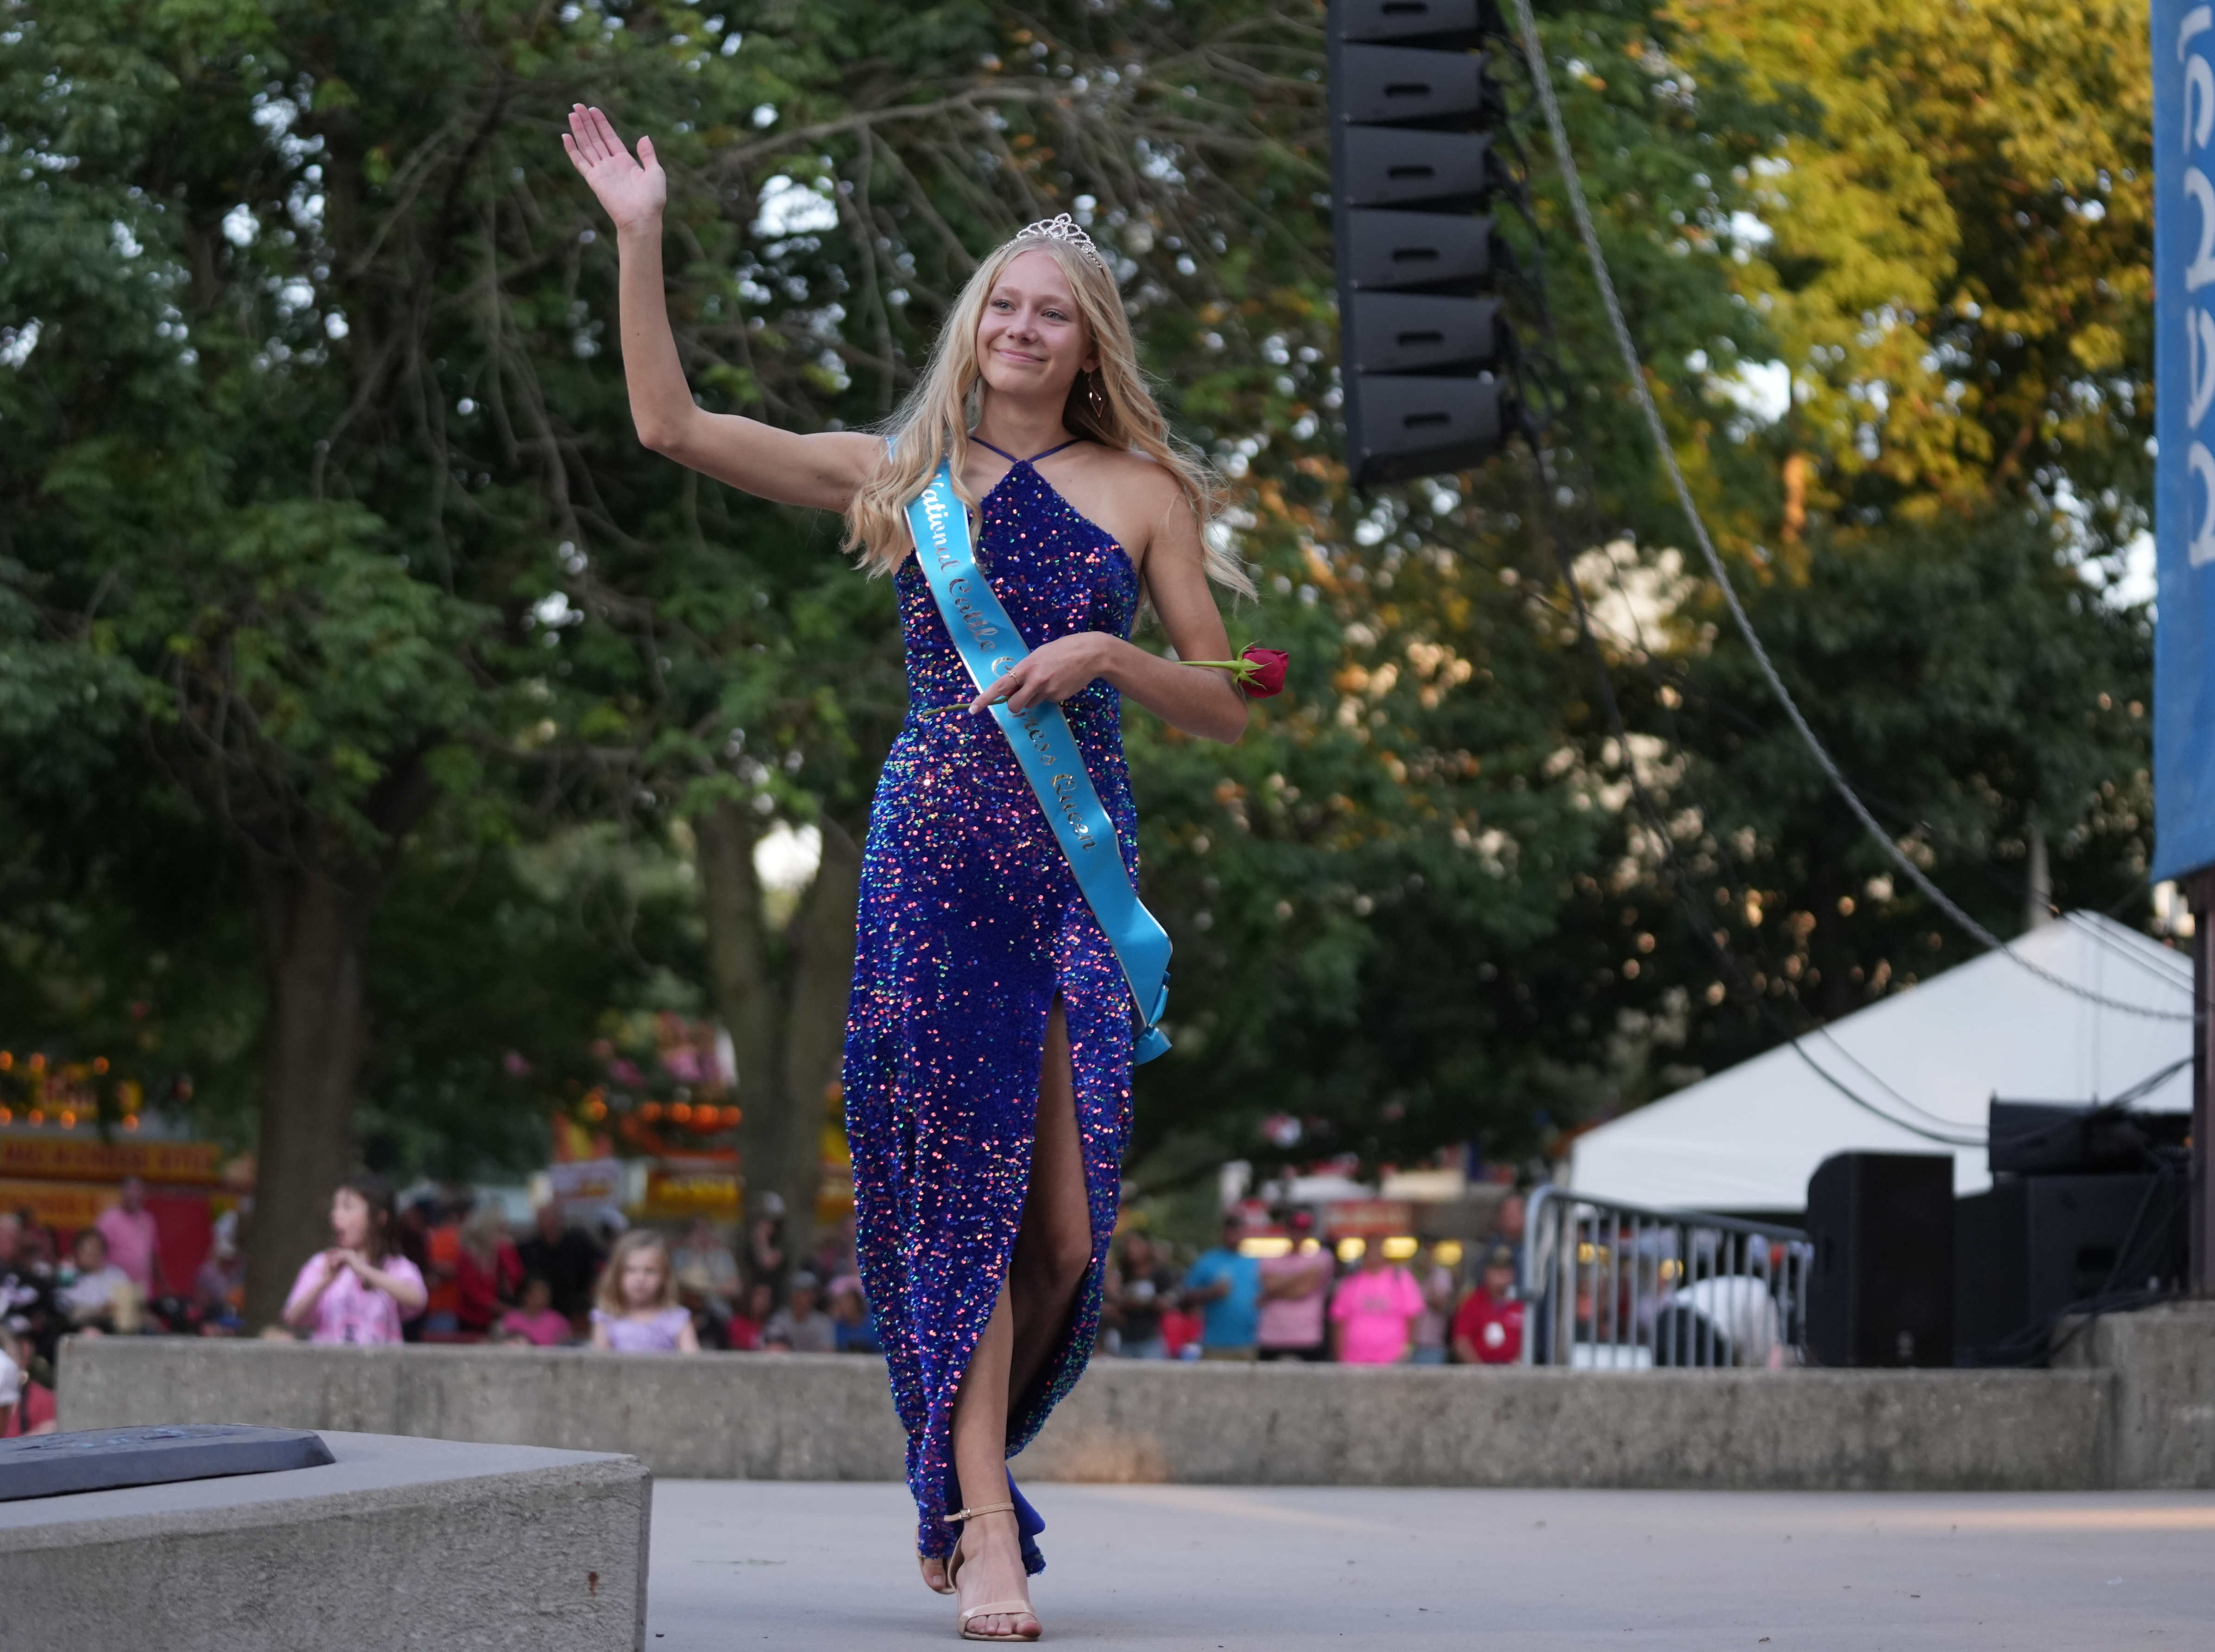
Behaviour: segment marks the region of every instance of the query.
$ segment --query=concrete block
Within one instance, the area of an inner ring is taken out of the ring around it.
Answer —
[[[29,1500],[0,1505],[0,1642],[47,1652],[302,1652],[325,1646],[363,1652],[637,1652],[644,1645],[650,1479],[638,1463],[612,1456],[328,1432],[334,1464],[287,1471]]]
[[[1584,1373],[1545,1370],[1158,1363],[1099,1360],[1016,1465],[1019,1475],[1040,1479],[1213,1483],[1882,1489],[2063,1489],[2104,1485],[2109,1373],[2091,1369],[2062,1372],[1850,1371]],[[60,1398],[64,1428],[222,1420],[627,1452],[664,1477],[852,1480],[900,1478],[905,1446],[878,1361],[850,1356],[737,1355],[681,1358],[462,1347],[371,1349],[186,1339],[107,1338],[64,1344]]]
[[[367,1348],[248,1340],[106,1337],[64,1342],[58,1396],[64,1428],[102,1428],[142,1422],[232,1422],[627,1453],[661,1477],[877,1481],[904,1477],[905,1436],[893,1409],[882,1361],[855,1355],[629,1355],[602,1352],[453,1345]]]
[[[2086,1327],[2067,1326],[2059,1362],[2066,1367],[2111,1372],[2115,1387],[2101,1437],[2109,1483],[2129,1489],[2215,1489],[2215,1302],[2200,1301],[2099,1317]]]
[[[1788,1489],[2050,1489],[2096,1485],[2106,1388],[2104,1373],[1922,1371],[1583,1373],[1552,1369],[1193,1366],[1131,1363],[1094,1367],[1017,1463],[1017,1472],[1046,1480],[1187,1482],[1212,1483]]]

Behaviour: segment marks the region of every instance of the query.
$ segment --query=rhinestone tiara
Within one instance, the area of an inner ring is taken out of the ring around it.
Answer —
[[[1104,270],[1108,267],[1103,256],[1086,231],[1077,224],[1066,212],[1051,219],[1037,221],[1024,227],[1015,238],[1018,241],[1034,238],[1053,240],[1076,248]]]

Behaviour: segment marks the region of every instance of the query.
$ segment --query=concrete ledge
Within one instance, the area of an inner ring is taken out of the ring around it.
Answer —
[[[661,1477],[817,1480],[902,1479],[905,1447],[880,1360],[856,1356],[735,1355],[678,1357],[495,1347],[353,1348],[241,1340],[107,1337],[64,1341],[59,1375],[60,1423],[66,1429],[116,1427],[138,1422],[232,1422],[629,1454]]]
[[[61,1652],[114,1652],[141,1647],[171,1652],[285,1652],[328,1645],[360,1652],[463,1647],[491,1652],[631,1652],[644,1645],[650,1478],[635,1461],[604,1456],[330,1432],[334,1464],[304,1470],[0,1503],[0,1612],[6,1643]]]
[[[2215,1302],[2193,1302],[2099,1318],[2078,1331],[2062,1351],[2061,1364],[2074,1369],[2102,1369],[2113,1373],[2115,1386],[2101,1445],[2118,1486],[2151,1489],[2215,1489]]]
[[[1165,1364],[1099,1360],[1017,1465],[1019,1474],[1047,1480],[1261,1484],[1518,1486],[1781,1489],[2079,1489],[2109,1485],[2109,1372],[2001,1372],[1576,1373],[1546,1370]],[[228,1421],[623,1452],[669,1478],[899,1479],[904,1445],[878,1361],[848,1356],[707,1356],[693,1359],[473,1348],[365,1349],[177,1339],[108,1338],[65,1344],[61,1397],[64,1428],[107,1427],[148,1421]]]
[[[1089,1375],[1024,1457],[1032,1474],[1047,1480],[1177,1480],[1225,1483],[1858,1490],[2077,1489],[2101,1483],[2099,1444],[2106,1397],[2105,1373],[1960,1372],[1624,1373],[1298,1366],[1170,1368],[1121,1366],[1106,1383]]]

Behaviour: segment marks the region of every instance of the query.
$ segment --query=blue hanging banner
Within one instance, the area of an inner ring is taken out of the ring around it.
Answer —
[[[1166,1008],[1169,937],[1138,897],[1120,854],[1114,826],[1090,779],[1061,706],[1048,700],[1019,714],[997,701],[990,709],[1030,783],[1078,885],[1111,945],[1132,995],[1138,1023],[1134,1040],[1133,1065],[1152,1060],[1171,1047],[1159,1023]],[[949,467],[944,463],[906,511],[920,567],[959,654],[979,691],[997,680],[1031,652],[974,559],[966,510],[953,485]]]
[[[2151,0],[2154,94],[2156,468],[2155,501],[2158,611],[2156,645],[2154,754],[2156,840],[2152,877],[2167,880],[2215,865],[2215,7],[2203,0]]]

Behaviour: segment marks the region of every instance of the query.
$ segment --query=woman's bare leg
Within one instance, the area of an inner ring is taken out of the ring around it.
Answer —
[[[955,1402],[953,1421],[954,1455],[963,1505],[969,1508],[1009,1502],[1005,1452],[1010,1354],[1014,1339],[1009,1291],[1003,1282],[985,1330],[973,1354]],[[1016,1519],[1010,1511],[973,1518],[960,1528],[962,1555],[957,1593],[963,1604],[1028,1600],[1027,1578],[1021,1557]],[[988,1635],[1038,1634],[1037,1621],[1027,1613],[980,1618],[973,1621],[978,1633]]]
[[[1041,1061],[1032,1166],[1022,1220],[1009,1271],[957,1395],[954,1420],[954,1460],[965,1507],[1006,1501],[1005,1445],[1010,1407],[1040,1376],[1065,1328],[1092,1250],[1087,1188],[1077,1125],[1072,1069],[1063,1006],[1058,998],[1051,1008]],[[1028,1599],[1015,1518],[997,1513],[966,1523],[960,1594],[967,1602]],[[976,1621],[980,1634],[1035,1632],[1034,1618],[998,1616]]]
[[[1088,1188],[1077,1119],[1071,1054],[1063,1005],[1058,998],[1051,1010],[1042,1055],[1033,1158],[1022,1221],[1012,1262],[1009,1279],[1014,1336],[1010,1365],[1009,1400],[1018,1404],[1041,1374],[1065,1333],[1090,1261],[1093,1247]]]

